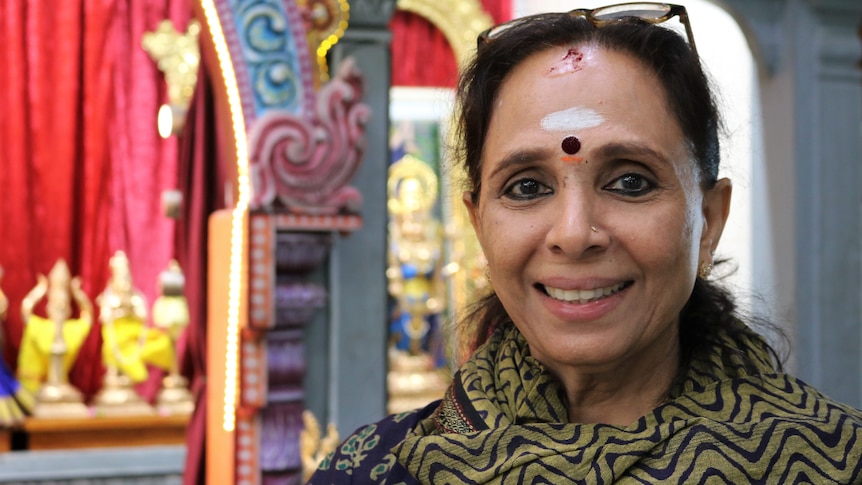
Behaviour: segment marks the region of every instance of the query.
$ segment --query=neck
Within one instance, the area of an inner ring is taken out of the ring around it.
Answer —
[[[598,423],[627,426],[633,423],[663,402],[667,395],[679,369],[679,348],[676,339],[672,339],[673,345],[664,352],[654,352],[649,356],[627,359],[624,363],[613,368],[590,372],[572,371],[557,375],[564,387],[567,399],[568,415],[569,421],[573,423]]]

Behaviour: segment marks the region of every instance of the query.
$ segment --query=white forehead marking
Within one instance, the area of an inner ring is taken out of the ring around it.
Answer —
[[[600,125],[605,121],[603,117],[594,110],[587,108],[575,107],[551,113],[541,120],[541,128],[547,131],[575,131],[594,127]]]

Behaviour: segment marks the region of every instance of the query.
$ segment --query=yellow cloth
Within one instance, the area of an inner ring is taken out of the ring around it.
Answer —
[[[17,376],[22,385],[31,392],[35,393],[47,376],[51,352],[51,348],[55,335],[55,324],[48,319],[35,315],[31,315],[24,330],[19,354]],[[83,343],[89,333],[91,326],[87,321],[79,319],[70,319],[63,324],[63,336],[67,349],[63,364],[64,372],[68,373],[77,357]]]
[[[30,414],[35,406],[35,397],[28,390],[21,386],[13,395],[0,397],[0,429],[7,427],[14,427],[23,423],[26,415]]]
[[[13,398],[8,397],[0,399],[0,429],[7,427],[12,427],[23,423],[25,415]]]
[[[102,325],[102,334],[103,340],[102,353],[103,363],[107,366],[115,367],[135,382],[142,382],[148,378],[147,363],[165,370],[170,370],[174,359],[173,349],[168,335],[158,329],[145,327],[139,319],[127,317],[122,317],[114,320],[110,325]]]

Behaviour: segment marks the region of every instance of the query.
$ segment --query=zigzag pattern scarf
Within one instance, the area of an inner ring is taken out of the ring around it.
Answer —
[[[560,385],[530,356],[527,343],[513,325],[505,325],[459,370],[438,411],[424,421],[393,451],[399,463],[423,484],[462,483],[684,483],[862,483],[862,412],[829,400],[797,379],[775,372],[758,335],[745,330],[725,347],[739,349],[757,363],[758,373],[745,372],[739,353],[724,351],[718,345],[712,354],[692,363],[686,376],[672,392],[669,400],[628,427],[569,423]]]

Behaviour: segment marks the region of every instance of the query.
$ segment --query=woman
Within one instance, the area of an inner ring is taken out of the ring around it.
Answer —
[[[697,56],[683,7],[661,4],[632,5],[534,16],[504,24],[480,36],[476,60],[465,71],[459,85],[460,137],[470,188],[463,198],[487,260],[493,292],[473,313],[477,349],[455,376],[445,398],[418,411],[390,417],[355,432],[323,463],[311,483],[533,483],[684,482],[857,483],[862,481],[862,412],[832,401],[776,367],[774,351],[736,316],[731,298],[707,278],[729,209],[731,182],[718,178],[718,112]],[[658,24],[676,15],[687,26],[688,40]]]

